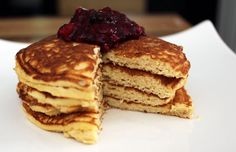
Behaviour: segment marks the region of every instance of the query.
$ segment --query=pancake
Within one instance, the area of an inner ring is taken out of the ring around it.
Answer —
[[[176,90],[184,86],[186,79],[187,78],[171,78],[160,75],[149,73],[151,72],[141,71],[143,70],[130,69],[125,67],[114,65],[110,63],[105,63],[102,70],[103,74],[103,78],[104,80],[109,82],[127,87],[132,87],[140,90],[147,93],[157,95],[161,98],[166,98],[173,97],[175,93]]]
[[[45,92],[41,92],[24,84],[20,82],[17,86],[17,91],[19,95],[19,96],[31,109],[35,111],[44,113],[48,115],[53,115],[61,113],[68,113],[78,111],[98,112],[100,107],[102,98],[102,93],[99,98],[100,99],[94,100],[82,100],[74,99],[59,97],[52,96],[51,94]]]
[[[183,88],[182,88],[177,91],[176,90],[176,94],[173,100],[170,102],[164,105],[155,106],[149,105],[144,104],[135,102],[136,101],[130,102],[132,101],[127,102],[127,101],[112,97],[108,96],[104,96],[104,101],[108,103],[111,107],[117,108],[125,110],[138,111],[152,113],[158,113],[166,115],[170,115],[179,117],[184,118],[191,118],[193,109],[192,106],[192,101],[190,97],[187,93]]]
[[[133,102],[143,104],[154,106],[166,104],[172,100],[174,96],[169,98],[163,98],[163,99],[158,96],[153,94],[149,94],[141,91],[137,89],[130,87],[126,87],[119,85],[114,84],[104,81],[103,82],[104,86],[103,91],[104,96],[107,96],[122,99],[120,100],[124,100],[128,102],[130,101]]]
[[[132,69],[138,69],[142,70],[149,71],[154,74],[163,75],[168,77],[185,78],[188,76],[188,72],[190,67],[190,64],[182,50],[183,48],[174,44],[167,42],[156,37],[145,36],[140,38],[137,40],[133,40],[127,41],[121,44],[117,47],[106,53],[103,57],[104,61],[110,61],[116,64],[121,66],[125,66]]]
[[[31,110],[35,112],[40,112],[46,114],[44,115],[52,116],[59,115],[61,112],[53,107],[49,105],[42,105],[38,103],[31,104],[33,103],[31,101],[29,104],[29,101],[26,101],[22,100],[22,102],[23,102],[30,107]]]
[[[55,96],[60,97],[65,97],[77,99],[92,100],[96,97],[96,92],[98,89],[99,77],[102,76],[98,74],[99,66],[101,61],[100,56],[100,49],[98,46],[84,43],[66,42],[55,37],[54,35],[49,37],[31,45],[28,47],[19,51],[16,56],[16,65],[15,69],[17,74],[20,81],[27,85],[40,91],[47,92]]]
[[[30,96],[26,94],[23,94],[20,90],[19,95],[19,96],[24,104],[28,105],[32,110],[36,112],[40,112],[50,116],[55,115],[57,115],[61,113],[60,110],[54,107],[49,104],[47,104],[39,103],[37,100]]]
[[[37,101],[36,99],[29,95],[24,95],[20,94],[20,97],[24,103],[28,105],[33,111],[40,112],[50,116],[57,115],[63,113],[67,114],[65,113],[81,112],[97,112],[99,109],[96,111],[94,109],[90,109],[86,107],[76,106],[69,106],[55,107],[49,104],[43,104]]]
[[[86,144],[92,144],[96,142],[98,138],[98,135],[101,129],[100,127],[101,121],[101,117],[103,112],[101,111],[98,113],[90,113],[86,112],[76,113],[66,114],[62,114],[55,116],[49,116],[39,112],[36,112],[30,109],[30,107],[23,103],[22,105],[24,111],[28,119],[33,123],[39,127],[45,130],[57,132],[63,132],[66,137],[70,137],[75,139]]]

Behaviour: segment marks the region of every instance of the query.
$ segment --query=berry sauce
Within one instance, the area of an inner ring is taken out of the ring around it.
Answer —
[[[57,35],[58,37],[66,41],[70,41],[90,43],[99,45],[102,49],[102,51],[107,51],[116,46],[120,43],[129,40],[133,39],[137,39],[141,36],[145,35],[144,28],[140,26],[135,22],[128,19],[126,15],[107,7],[99,10],[90,9],[78,8],[68,24],[65,24],[59,28]]]

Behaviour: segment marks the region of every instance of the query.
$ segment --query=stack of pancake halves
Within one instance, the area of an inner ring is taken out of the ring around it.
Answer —
[[[79,141],[89,144],[96,142],[100,130],[101,118],[103,113],[102,92],[100,63],[101,61],[99,46],[82,43],[68,42],[55,38],[57,36],[52,36],[33,44],[26,48],[19,51],[16,56],[16,67],[15,69],[19,79],[19,82],[17,86],[17,91],[22,101],[22,107],[28,119],[39,127],[50,131],[63,132],[65,136],[74,138]]]
[[[182,47],[172,44],[155,37],[142,37],[137,40],[131,40],[123,43],[116,48],[111,50],[103,56],[104,63],[102,73],[103,73],[104,95],[104,101],[108,103],[112,107],[120,108],[121,109],[163,114],[176,116],[186,118],[190,118],[192,114],[192,103],[191,99],[187,94],[184,88],[188,74],[190,64],[182,51]]]
[[[16,65],[15,69],[19,80],[17,87],[17,91],[22,101],[22,107],[28,119],[41,128],[46,130],[58,132],[63,132],[65,136],[70,137],[87,144],[91,144],[96,142],[101,128],[101,122],[102,116],[107,106],[121,109],[163,114],[168,115],[172,115],[184,118],[190,118],[192,114],[192,102],[190,97],[184,88],[188,75],[190,64],[182,50],[182,47],[167,42],[155,37],[144,36],[136,40],[131,40],[121,43],[115,48],[102,53],[99,46],[91,44],[64,41],[54,36],[50,36],[19,51],[16,56]]]

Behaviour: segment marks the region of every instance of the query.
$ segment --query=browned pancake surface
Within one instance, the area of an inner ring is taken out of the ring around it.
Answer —
[[[45,108],[50,108],[57,109],[50,104],[45,103],[41,103],[36,99],[28,94],[28,92],[36,90],[37,89],[35,89],[23,84],[24,83],[19,82],[17,86],[17,91],[19,96],[22,101],[23,102],[29,106],[39,106]],[[76,112],[74,111],[79,112],[77,111],[82,112],[97,112],[93,109],[88,107],[84,107],[77,105],[76,106],[72,106],[68,107],[68,108],[72,109],[67,112],[67,113],[72,112]],[[46,92],[40,92],[49,98],[64,98],[62,97],[57,97],[53,96],[50,94]],[[94,101],[89,101],[92,102]]]
[[[116,48],[113,49],[114,52],[116,56],[123,56],[128,58],[139,57],[146,55],[156,60],[159,60],[165,63],[167,63],[174,69],[183,73],[183,75],[187,75],[188,72],[190,67],[190,64],[182,50],[183,50],[183,48],[174,44],[167,42],[156,37],[146,36],[136,40],[131,40],[123,43]]]
[[[45,114],[38,112],[32,111],[28,105],[24,103],[22,103],[23,106],[27,113],[31,115],[35,119],[41,123],[43,124],[50,125],[67,125],[74,122],[78,121],[82,121],[84,120],[89,123],[96,125],[97,125],[96,120],[92,115],[97,113],[80,112],[73,113],[67,114],[61,114],[54,116],[49,116]],[[79,118],[87,118],[86,120],[84,119],[83,120]]]
[[[95,77],[95,72],[92,76],[91,73],[95,70],[96,62],[98,57],[95,52],[93,48],[99,48],[95,45],[93,45],[82,43],[66,42],[57,38],[55,36],[51,36],[31,45],[28,47],[18,52],[16,56],[16,60],[24,71],[35,79],[46,81],[67,80],[77,82],[82,79],[85,80],[87,79],[88,81],[82,81],[84,82],[88,82]],[[83,84],[85,86],[89,84]]]

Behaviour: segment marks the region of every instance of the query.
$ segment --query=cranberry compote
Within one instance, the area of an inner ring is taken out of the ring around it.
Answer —
[[[97,11],[93,9],[89,9],[79,8],[76,10],[74,15],[68,24],[65,24],[59,28],[58,33],[57,32],[58,37],[66,41],[72,41],[89,43],[94,44],[100,45],[103,51],[107,51],[112,48],[117,46],[118,43],[128,40],[133,39],[138,39],[140,36],[145,35],[144,28],[135,23],[135,22],[128,19],[126,15],[119,12],[113,10],[108,7],[103,8]]]

